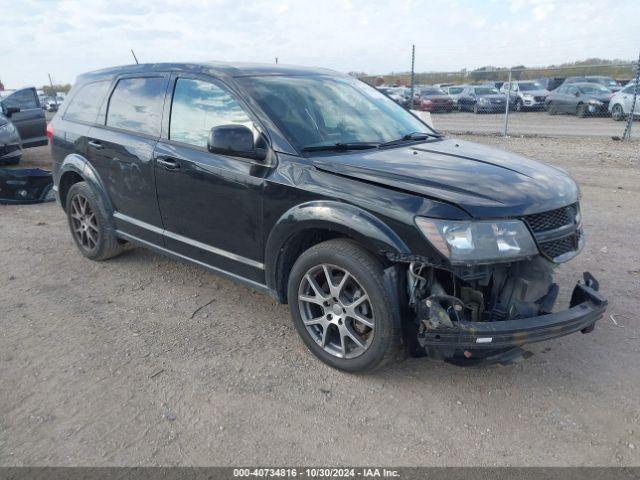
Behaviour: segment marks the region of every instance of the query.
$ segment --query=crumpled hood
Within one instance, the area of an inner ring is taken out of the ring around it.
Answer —
[[[346,154],[314,157],[313,164],[320,170],[415,193],[430,198],[453,204],[465,210],[474,218],[511,217],[550,210],[574,203],[578,198],[579,190],[572,178],[562,170],[507,151],[492,148],[470,142],[446,139],[417,144],[405,147],[363,151]]]

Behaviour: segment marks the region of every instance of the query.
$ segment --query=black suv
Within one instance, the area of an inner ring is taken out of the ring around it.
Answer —
[[[380,365],[404,349],[439,359],[476,361],[505,358],[524,345],[579,331],[591,331],[607,305],[594,278],[587,273],[574,289],[569,310],[551,313],[559,288],[552,280],[553,267],[577,255],[584,243],[577,185],[565,172],[513,154],[442,136],[380,92],[354,78],[325,70],[268,65],[156,64],[113,68],[82,75],[50,126],[56,194],[67,215],[71,233],[83,256],[102,261],[120,253],[128,241],[206,268],[289,304],[295,326],[309,350],[329,365],[348,371],[362,371]]]

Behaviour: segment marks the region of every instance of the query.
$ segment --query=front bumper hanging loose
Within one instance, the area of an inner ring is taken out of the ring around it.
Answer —
[[[579,281],[573,291],[569,309],[555,313],[522,319],[486,322],[453,321],[448,324],[441,323],[435,328],[428,328],[418,334],[418,341],[423,348],[445,347],[449,349],[464,350],[491,349],[507,349],[564,336],[575,332],[590,333],[595,328],[595,322],[601,318],[606,310],[607,301],[599,292],[599,283],[589,272],[583,273],[584,281]]]

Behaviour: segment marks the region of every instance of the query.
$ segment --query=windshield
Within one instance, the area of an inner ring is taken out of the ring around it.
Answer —
[[[478,87],[480,88],[475,88],[475,93],[478,95],[484,95],[499,94],[498,90],[496,88],[486,87]]]
[[[533,83],[519,83],[518,85],[520,90],[523,91],[543,90],[544,88],[541,84],[531,82]]]
[[[582,93],[587,94],[602,94],[611,93],[608,89],[603,86],[595,84],[591,85],[580,86],[579,89]]]
[[[260,76],[239,78],[238,81],[284,133],[296,148],[301,149],[324,145],[346,144],[371,142],[380,143],[393,141],[416,132],[433,133],[428,127],[394,102],[373,88],[354,78],[317,75],[311,76]]]
[[[436,88],[424,88],[420,90],[420,94],[423,95],[446,95],[446,94],[442,89]]]
[[[586,77],[587,81],[594,82],[607,86],[617,86],[617,82],[613,79],[609,77]]]

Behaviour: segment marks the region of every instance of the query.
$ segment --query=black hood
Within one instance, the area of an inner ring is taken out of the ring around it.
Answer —
[[[322,170],[415,193],[430,198],[453,204],[465,210],[474,218],[487,218],[510,217],[550,210],[574,203],[578,197],[578,187],[568,174],[557,168],[505,151],[469,142],[448,139],[444,139],[398,148],[389,148],[313,158],[314,165]]]

